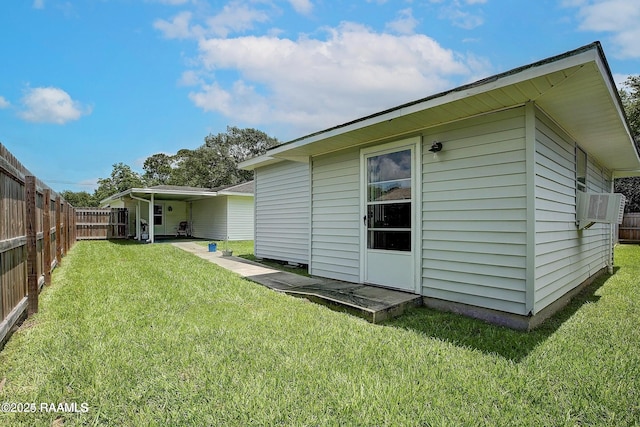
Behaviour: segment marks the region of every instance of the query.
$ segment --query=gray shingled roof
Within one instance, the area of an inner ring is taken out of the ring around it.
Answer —
[[[219,187],[213,190],[215,191],[220,192],[228,192],[241,193],[254,194],[254,181],[252,180],[240,184],[236,184],[228,186]]]
[[[187,186],[165,185],[155,185],[157,186],[147,187],[150,189],[164,190],[179,191],[212,191],[212,190],[208,188],[196,187]]]

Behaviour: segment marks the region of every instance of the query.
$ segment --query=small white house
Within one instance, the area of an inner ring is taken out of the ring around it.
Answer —
[[[285,143],[241,164],[243,168],[255,171],[255,256],[307,264],[311,274],[350,282],[374,284],[422,295],[426,305],[459,312],[519,328],[532,328],[563,305],[574,293],[604,271],[613,269],[613,225],[620,215],[621,199],[612,195],[614,178],[640,174],[640,158],[630,132],[612,76],[599,42],[582,48]]]
[[[183,235],[214,240],[252,240],[254,233],[254,182],[250,181],[245,183],[216,189],[163,185],[146,188],[134,188],[111,196],[101,202],[101,207],[125,208],[129,210],[129,225],[130,235],[136,239],[153,242],[157,237]]]

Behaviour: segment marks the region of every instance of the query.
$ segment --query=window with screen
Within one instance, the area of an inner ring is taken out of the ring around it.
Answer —
[[[587,153],[578,147],[576,149],[576,177],[577,189],[586,193],[587,164]]]
[[[154,205],[154,225],[162,225],[163,221],[163,206],[161,205]]]

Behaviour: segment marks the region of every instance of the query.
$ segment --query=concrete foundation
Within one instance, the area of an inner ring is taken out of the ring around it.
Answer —
[[[427,297],[423,297],[423,305],[432,308],[443,311],[451,312],[486,321],[487,322],[519,330],[532,330],[539,326],[546,320],[563,308],[579,293],[593,282],[598,277],[606,272],[606,268],[603,268],[589,278],[554,302],[537,313],[529,316],[524,316],[470,305]]]

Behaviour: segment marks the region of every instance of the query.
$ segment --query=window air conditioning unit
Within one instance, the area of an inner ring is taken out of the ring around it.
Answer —
[[[621,224],[623,219],[624,207],[626,200],[624,194],[614,193],[588,193],[577,191],[577,220],[579,229],[587,229],[596,223]]]

